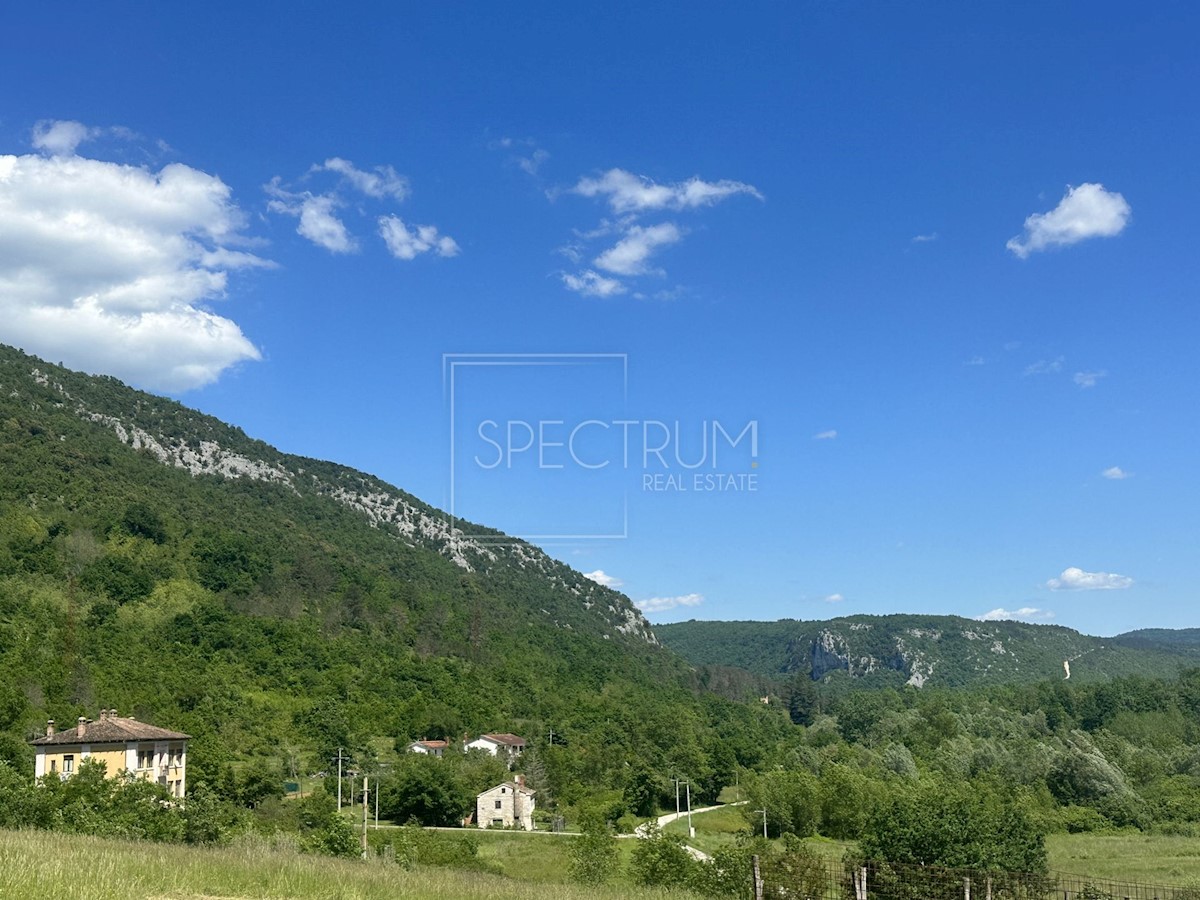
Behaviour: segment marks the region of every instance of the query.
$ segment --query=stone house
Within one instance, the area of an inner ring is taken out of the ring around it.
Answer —
[[[477,795],[476,820],[479,828],[520,828],[527,831],[533,831],[533,813],[535,806],[534,791],[525,786],[523,776],[517,776],[515,781],[502,783]]]
[[[464,749],[468,751],[472,749],[482,749],[494,756],[503,756],[511,761],[523,751],[526,744],[525,740],[511,733],[491,733],[484,734],[472,741],[465,743]]]

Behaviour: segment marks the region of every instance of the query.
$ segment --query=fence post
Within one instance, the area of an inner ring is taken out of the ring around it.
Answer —
[[[992,900],[992,878],[989,876],[986,883],[986,900]]]
[[[759,856],[756,854],[752,856],[754,895],[755,900],[763,900],[764,892],[764,887],[761,873]]]
[[[867,891],[867,869],[864,865],[860,870],[852,873],[854,884],[856,900],[868,900]]]
[[[963,878],[964,896],[964,900],[971,900],[971,880],[969,876]]]

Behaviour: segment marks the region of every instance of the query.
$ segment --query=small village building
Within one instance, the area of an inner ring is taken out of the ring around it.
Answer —
[[[464,749],[468,751],[472,749],[482,749],[494,756],[503,756],[511,761],[524,750],[526,744],[525,740],[511,733],[492,733],[482,735],[474,740],[466,743]]]
[[[407,752],[434,756],[439,758],[443,756],[449,744],[446,740],[437,740],[421,739],[423,740],[414,741],[408,745]]]
[[[99,719],[94,721],[80,717],[75,728],[58,732],[52,719],[48,722],[45,736],[29,741],[35,750],[35,777],[55,775],[64,780],[72,776],[86,758],[105,762],[107,777],[117,777],[126,772],[161,785],[174,797],[183,797],[186,789],[186,758],[188,735],[138,721],[132,717],[120,717],[114,709],[101,711]]]
[[[535,792],[524,785],[524,776],[517,776],[515,781],[502,783],[477,795],[476,820],[479,828],[520,828],[526,831],[533,831],[533,814],[535,806]]]

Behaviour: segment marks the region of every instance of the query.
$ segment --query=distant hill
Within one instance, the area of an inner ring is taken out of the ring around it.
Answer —
[[[1109,638],[1091,637],[1062,626],[1003,621],[986,622],[950,616],[897,615],[881,616],[857,615],[821,621],[725,622],[694,620],[655,627],[660,641],[696,666],[738,667],[755,675],[779,679],[805,673],[816,681],[850,681],[863,685],[899,685],[961,687],[990,683],[1019,683],[1066,678],[1066,662],[1073,681],[1096,681],[1130,674],[1173,676],[1183,667],[1200,664],[1200,628],[1180,631],[1149,629]]]

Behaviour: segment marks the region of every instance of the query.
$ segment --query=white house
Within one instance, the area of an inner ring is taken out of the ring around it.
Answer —
[[[430,755],[441,758],[449,745],[447,741],[443,740],[436,740],[422,739],[409,744],[407,750],[411,753]]]
[[[525,787],[523,776],[517,776],[515,781],[503,783],[477,795],[476,821],[479,828],[509,828],[518,827],[527,831],[533,831],[532,817],[535,806],[534,791]]]
[[[525,740],[513,734],[507,733],[484,734],[472,741],[465,744],[465,750],[482,749],[494,756],[499,755],[511,760],[522,752],[526,744]]]

